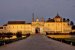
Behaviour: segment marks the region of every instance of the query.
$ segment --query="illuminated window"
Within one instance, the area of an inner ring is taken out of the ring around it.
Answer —
[[[6,27],[3,28],[6,30]]]
[[[14,28],[14,26],[11,27]]]
[[[46,25],[49,26],[49,24]]]
[[[22,26],[21,27],[22,29]]]
[[[18,30],[18,25],[17,28]]]
[[[65,27],[65,24],[64,25]]]
[[[9,27],[10,29],[10,26]]]
[[[10,30],[9,31],[10,33]]]

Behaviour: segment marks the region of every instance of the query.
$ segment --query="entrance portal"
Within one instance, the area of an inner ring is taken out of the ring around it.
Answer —
[[[40,28],[36,28],[35,31],[35,33],[40,33]]]

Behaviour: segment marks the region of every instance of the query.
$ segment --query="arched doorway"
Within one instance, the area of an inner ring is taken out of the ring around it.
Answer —
[[[38,33],[40,33],[40,28],[37,27],[35,30],[36,35]]]

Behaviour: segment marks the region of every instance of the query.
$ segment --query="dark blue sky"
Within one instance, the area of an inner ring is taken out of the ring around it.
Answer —
[[[66,18],[70,18],[70,20],[74,21],[75,19],[75,0],[0,0],[0,24],[3,24],[10,20],[24,20],[28,22],[30,22],[32,17],[32,13],[34,12],[35,13],[35,17],[39,16],[37,17],[41,18],[43,16],[45,18],[49,18],[47,17],[53,18],[57,13],[57,11],[60,15],[61,16]]]

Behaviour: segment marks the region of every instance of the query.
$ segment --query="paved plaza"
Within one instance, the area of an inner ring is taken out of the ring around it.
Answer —
[[[26,39],[22,40],[9,44],[5,45],[0,47],[0,50],[75,50],[75,46],[73,46],[60,42],[47,38],[45,35],[35,34],[36,35],[32,35]]]

